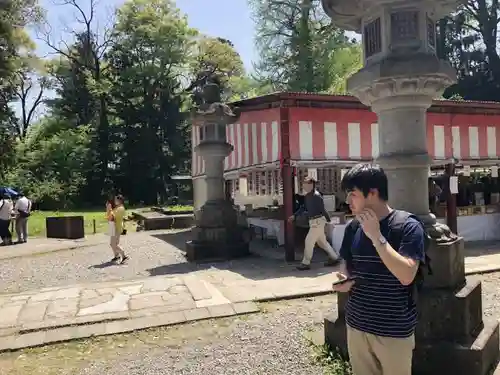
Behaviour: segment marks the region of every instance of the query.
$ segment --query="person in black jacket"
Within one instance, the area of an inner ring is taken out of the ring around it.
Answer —
[[[306,270],[310,269],[310,265],[315,245],[317,244],[326,251],[330,259],[324,266],[332,266],[337,264],[339,256],[327,240],[325,233],[325,227],[331,220],[329,215],[325,208],[322,195],[316,189],[316,182],[312,177],[307,177],[304,182],[304,190],[307,192],[304,199],[304,205],[299,208],[288,220],[293,222],[297,216],[305,212],[309,220],[309,231],[305,239],[304,256],[302,262],[297,268],[299,270]]]

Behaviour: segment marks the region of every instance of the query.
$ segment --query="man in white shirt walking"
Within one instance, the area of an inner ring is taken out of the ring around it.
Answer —
[[[28,235],[27,232],[27,227],[28,219],[31,213],[31,208],[32,202],[26,197],[25,197],[23,193],[19,193],[19,196],[17,200],[14,208],[16,215],[16,230],[18,241],[18,243],[23,243],[27,242]]]

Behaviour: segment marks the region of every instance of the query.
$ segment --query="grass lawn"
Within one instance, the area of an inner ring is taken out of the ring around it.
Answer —
[[[106,233],[108,229],[107,221],[105,217],[105,213],[103,209],[97,209],[93,210],[58,211],[33,211],[28,222],[28,228],[29,236],[36,237],[44,237],[46,234],[45,218],[50,217],[79,216],[83,215],[84,219],[85,234],[90,235],[94,233],[94,219],[95,221],[95,229],[96,233]],[[173,211],[179,211],[192,210],[192,206],[172,206],[168,208]],[[128,220],[125,225],[128,231],[136,231],[136,223]],[[129,216],[132,211],[147,210],[147,208],[138,208],[127,208],[127,216]]]

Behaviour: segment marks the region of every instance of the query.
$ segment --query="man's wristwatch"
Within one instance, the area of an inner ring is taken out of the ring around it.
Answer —
[[[380,235],[377,240],[377,243],[373,244],[376,246],[379,245],[383,245],[387,244],[388,241],[387,240],[383,235]]]

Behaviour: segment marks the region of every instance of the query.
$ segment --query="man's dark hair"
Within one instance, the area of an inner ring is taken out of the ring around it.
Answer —
[[[357,164],[344,175],[341,182],[341,189],[347,192],[357,189],[361,191],[366,198],[370,191],[374,189],[378,190],[379,198],[384,201],[388,201],[388,182],[387,177],[383,169],[379,165],[373,164]]]

